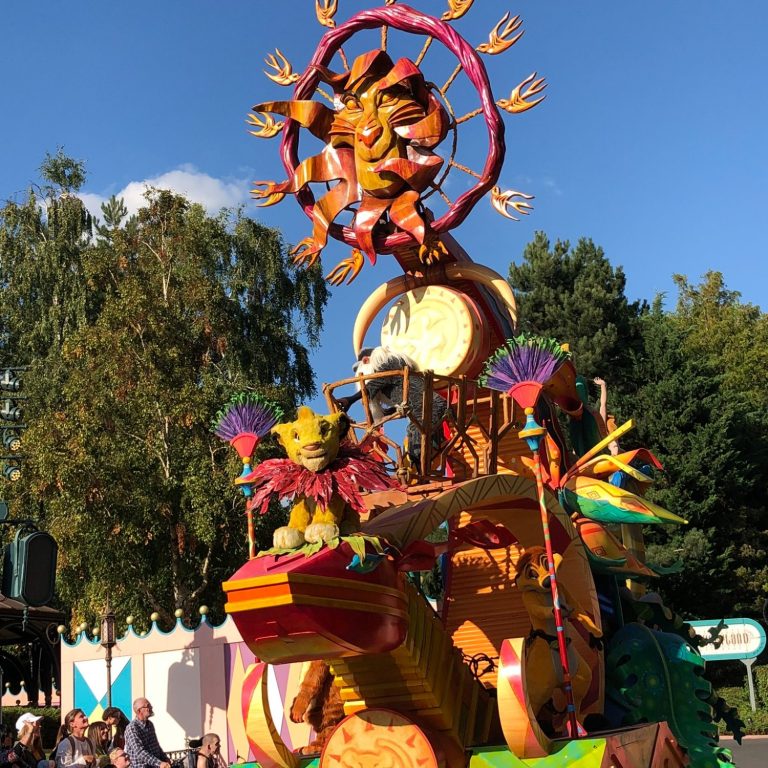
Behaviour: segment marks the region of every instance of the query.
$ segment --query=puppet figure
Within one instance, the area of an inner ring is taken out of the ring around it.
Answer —
[[[290,716],[293,722],[306,722],[311,725],[316,735],[313,742],[299,750],[300,754],[309,754],[320,752],[337,725],[345,717],[343,704],[339,690],[334,684],[334,677],[327,662],[320,660],[312,661],[304,676],[296,697],[291,705]]]
[[[432,409],[428,423],[424,413],[424,379],[415,362],[404,354],[394,352],[386,347],[379,347],[363,349],[354,368],[357,375],[366,376],[372,374],[392,371],[392,375],[367,380],[364,385],[371,405],[371,413],[375,420],[400,409],[404,415],[411,413],[428,429],[434,446],[438,447],[441,441],[441,426],[448,409],[446,402],[437,392],[433,394]],[[415,467],[421,466],[421,431],[410,419],[406,432],[408,440],[408,456]],[[346,412],[352,404],[362,399],[362,392],[358,391],[354,395],[338,399],[340,408]],[[404,379],[402,372],[404,368],[410,369],[407,399],[404,390]]]
[[[526,644],[526,663],[536,684],[528,686],[529,700],[533,711],[537,716],[543,707],[551,698],[556,709],[563,711],[564,695],[559,696],[560,701],[555,701],[554,696],[563,691],[563,679],[555,624],[546,551],[543,547],[535,546],[526,549],[517,562],[515,582],[522,595],[523,602],[531,620],[532,629]],[[569,647],[568,657],[573,689],[574,704],[578,715],[580,703],[588,691],[591,683],[592,673],[587,663],[571,646],[570,623],[566,621],[566,635]],[[594,638],[602,638],[602,632],[588,614],[575,608],[575,603],[562,583],[558,578],[558,589],[562,615],[580,622]],[[562,561],[562,556],[555,552],[554,561],[556,571]]]

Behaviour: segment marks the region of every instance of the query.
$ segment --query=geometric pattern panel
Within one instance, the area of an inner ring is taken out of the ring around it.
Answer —
[[[91,721],[101,720],[103,711],[108,705],[106,664],[102,659],[74,662],[74,707],[82,709]],[[131,657],[115,657],[112,661],[111,671],[112,679],[112,705],[118,707],[130,717],[132,711],[131,690]]]

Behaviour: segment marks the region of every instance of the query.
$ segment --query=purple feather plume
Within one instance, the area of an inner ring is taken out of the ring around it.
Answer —
[[[242,393],[232,398],[228,404],[216,414],[213,424],[213,430],[216,435],[223,440],[230,441],[244,433],[251,433],[260,438],[267,434],[270,430],[283,416],[283,410],[273,402],[264,399],[253,393]]]
[[[506,393],[515,385],[525,381],[537,382],[543,384],[549,380],[559,368],[571,356],[554,339],[534,336],[522,335],[505,341],[505,345],[499,348],[488,361],[480,380],[481,385]]]

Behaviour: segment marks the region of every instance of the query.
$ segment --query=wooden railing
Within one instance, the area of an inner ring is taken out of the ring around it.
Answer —
[[[497,473],[502,465],[509,466],[509,457],[523,451],[522,441],[517,438],[517,432],[522,426],[524,418],[512,399],[501,393],[487,389],[467,377],[437,377],[430,371],[415,373],[407,368],[400,371],[389,371],[344,379],[322,387],[330,412],[340,411],[339,401],[344,394],[337,391],[355,385],[361,389],[362,418],[352,422],[352,440],[358,444],[367,438],[372,440],[372,448],[405,485],[444,484]],[[403,401],[395,404],[395,412],[376,421],[373,416],[370,399],[365,386],[366,382],[393,376],[402,378]],[[420,466],[412,466],[406,448],[386,433],[385,426],[396,421],[414,425],[420,437]],[[448,407],[444,421],[448,428],[446,436],[440,426],[435,445],[432,440],[433,426],[429,422],[435,397],[443,397]],[[423,395],[414,402],[411,396],[415,376],[423,383]],[[358,406],[354,404],[349,410],[353,413]]]

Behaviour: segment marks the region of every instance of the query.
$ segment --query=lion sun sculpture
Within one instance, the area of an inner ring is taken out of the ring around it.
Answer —
[[[428,229],[420,194],[432,185],[444,161],[432,151],[446,136],[450,122],[447,112],[427,84],[421,71],[410,59],[402,58],[395,63],[385,51],[373,50],[358,57],[348,72],[335,73],[324,67],[314,67],[320,78],[333,88],[335,110],[312,100],[275,101],[260,103],[253,108],[255,112],[280,114],[297,122],[326,143],[322,151],[300,163],[289,179],[282,183],[258,182],[252,194],[266,205],[274,204],[312,182],[336,183],[314,206],[312,235],[303,242],[304,249],[299,258],[312,264],[327,243],[329,227],[341,212],[357,204],[352,225],[361,250],[375,263],[374,230],[398,227],[412,235],[419,244],[424,244]]]

